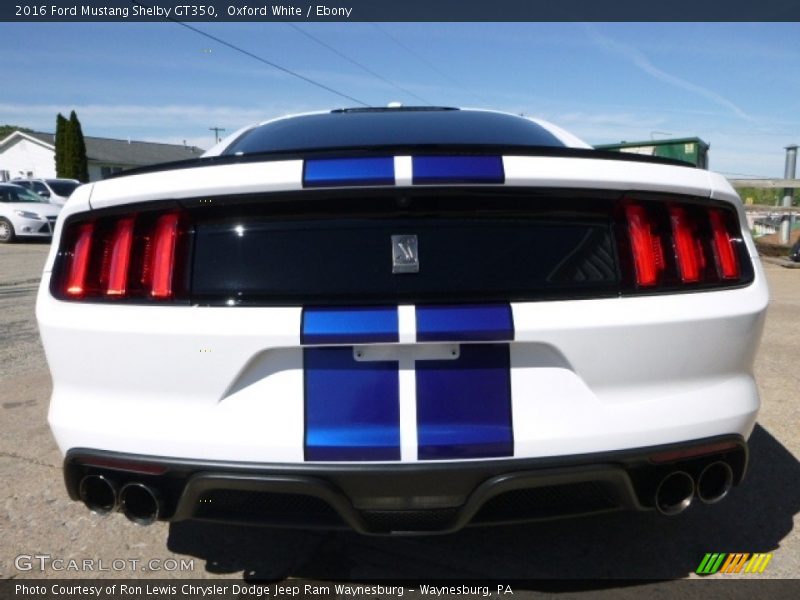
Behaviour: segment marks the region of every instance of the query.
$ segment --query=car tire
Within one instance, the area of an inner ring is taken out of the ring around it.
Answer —
[[[14,241],[16,236],[14,230],[12,223],[8,220],[4,218],[0,218],[0,243],[10,243]]]

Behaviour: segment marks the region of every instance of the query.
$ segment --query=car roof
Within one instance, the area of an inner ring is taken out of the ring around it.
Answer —
[[[378,147],[465,146],[498,146],[563,147],[568,146],[559,137],[537,122],[517,115],[491,111],[445,107],[398,107],[376,108],[334,109],[327,112],[311,113],[272,120],[247,129],[221,150],[220,155],[242,155],[281,152],[297,152],[336,149],[366,149]]]
[[[110,176],[104,179],[116,179],[147,173],[214,165],[234,164],[243,162],[334,157],[394,156],[456,153],[506,155],[526,155],[587,158],[684,166],[690,165],[677,160],[638,154],[597,150],[574,135],[547,121],[493,110],[427,106],[399,107],[385,107],[345,108],[283,116],[239,129],[197,158],[134,168]]]

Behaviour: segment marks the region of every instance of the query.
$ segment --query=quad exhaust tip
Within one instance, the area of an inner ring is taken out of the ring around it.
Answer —
[[[672,516],[680,513],[690,506],[695,492],[695,486],[694,481],[690,475],[684,471],[674,471],[663,478],[656,489],[655,496],[655,507],[662,514]]]
[[[79,496],[87,508],[96,514],[105,515],[114,511],[117,506],[118,497],[116,484],[112,481],[100,475],[87,475],[80,481],[79,488]]]
[[[159,495],[153,488],[141,483],[128,483],[122,489],[119,494],[120,504],[120,509],[129,520],[140,525],[146,526],[155,522],[161,514],[162,510],[162,503]]]
[[[716,461],[708,465],[703,469],[698,477],[697,486],[697,497],[704,503],[709,504],[713,504],[721,500],[726,497],[732,486],[733,482],[733,471],[728,463],[721,461]]]

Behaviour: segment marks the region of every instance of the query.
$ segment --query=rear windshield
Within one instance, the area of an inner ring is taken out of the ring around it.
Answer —
[[[515,146],[564,147],[564,143],[539,125],[527,119],[507,114],[442,108],[399,109],[357,109],[334,111],[330,113],[301,116],[278,120],[249,130],[232,143],[222,154],[228,155],[273,152],[300,152],[308,150],[373,148],[383,146],[474,146],[478,145]]]
[[[57,195],[65,197],[69,197],[71,194],[80,184],[75,182],[54,180],[47,180],[47,182],[50,187]]]

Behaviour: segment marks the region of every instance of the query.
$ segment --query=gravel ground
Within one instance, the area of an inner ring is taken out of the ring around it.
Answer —
[[[637,578],[671,580],[691,577],[705,551],[773,552],[774,556],[763,577],[800,578],[800,536],[797,525],[800,508],[800,406],[797,401],[800,384],[800,271],[765,265],[773,297],[756,369],[764,405],[751,442],[751,468],[746,482],[718,506],[697,506],[675,519],[650,514],[628,513],[521,526],[467,530],[455,535],[425,538],[372,538],[344,532],[317,533],[222,526],[189,522],[144,528],[131,524],[120,515],[103,518],[89,514],[82,505],[69,501],[64,491],[58,451],[45,423],[51,384],[34,319],[36,286],[49,246],[29,243],[0,247],[0,413],[3,419],[0,440],[0,476],[6,484],[0,494],[0,577],[157,577],[161,578],[252,577],[282,578],[288,576],[313,579],[386,577],[435,578]],[[102,559],[107,566],[114,559],[139,560],[135,570],[78,573],[48,570],[21,571],[15,567],[16,556],[36,554],[67,559]],[[193,561],[192,568],[164,571],[140,569],[147,560]]]

